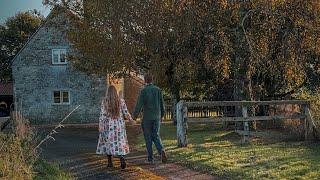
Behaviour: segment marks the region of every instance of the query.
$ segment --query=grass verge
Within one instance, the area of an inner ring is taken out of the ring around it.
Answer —
[[[61,169],[58,164],[50,163],[46,162],[42,160],[38,160],[35,164],[34,167],[34,169],[35,177],[32,179],[37,180],[41,180],[45,179],[50,180],[69,180],[73,179],[72,176]]]
[[[188,147],[184,148],[177,148],[176,143],[176,132],[174,126],[168,124],[162,125],[161,130],[162,141],[168,152],[169,159],[194,169],[210,173],[217,176],[229,179],[317,179],[320,175],[320,143],[288,140],[277,140],[272,135],[267,139],[253,139],[248,143],[245,144],[241,143],[241,137],[231,131],[216,130],[208,125],[195,125],[189,126],[188,135]],[[142,134],[140,134],[136,148],[144,151],[144,142]]]
[[[34,179],[38,180],[42,179],[55,180],[67,180],[72,179],[71,175],[66,173],[56,164],[48,163],[40,159],[37,155],[33,150],[33,143],[27,138],[22,139],[10,133],[6,134],[0,132],[0,179]]]

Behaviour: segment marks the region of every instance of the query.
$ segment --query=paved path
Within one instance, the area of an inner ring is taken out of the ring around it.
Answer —
[[[95,152],[98,137],[97,128],[92,127],[80,128],[73,127],[69,128],[60,129],[58,134],[55,135],[56,141],[50,141],[43,145],[42,150],[42,154],[45,159],[59,163],[64,168],[72,174],[77,179],[88,179],[92,180],[97,179],[173,179],[185,179],[183,180],[192,179],[202,180],[211,179],[218,179],[206,174],[200,173],[174,163],[169,163],[163,164],[159,162],[154,165],[148,165],[144,163],[146,157],[143,152],[139,152],[131,148],[132,153],[127,157],[128,167],[124,170],[119,169],[119,163],[118,159],[115,159],[115,168],[110,169],[106,167],[106,157],[100,155],[96,155]],[[137,137],[140,128],[136,127],[134,131],[132,127],[127,129],[128,131],[129,142],[134,143],[134,137]]]

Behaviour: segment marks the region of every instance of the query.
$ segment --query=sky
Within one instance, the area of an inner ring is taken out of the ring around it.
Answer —
[[[49,7],[45,7],[42,3],[42,0],[0,0],[0,24],[3,24],[7,18],[13,16],[20,11],[24,12],[25,11],[36,9],[43,15],[46,17],[50,11]]]

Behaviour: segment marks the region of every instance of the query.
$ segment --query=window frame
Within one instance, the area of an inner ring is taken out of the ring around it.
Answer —
[[[70,91],[71,90],[53,90],[52,93],[52,104],[55,105],[70,105],[71,98]],[[55,92],[59,92],[60,99],[60,103],[56,103],[55,100],[54,92],[55,94]],[[68,102],[63,102],[63,93],[66,92],[68,93]]]
[[[66,56],[67,58],[67,49],[63,48],[54,48],[56,49],[52,49],[51,53],[52,57],[51,55],[52,64],[55,65],[66,65],[68,62]],[[58,55],[58,62],[55,62],[54,59],[54,51],[58,51],[59,52]],[[60,52],[64,52],[65,56],[65,62],[61,62],[61,55],[62,53]]]

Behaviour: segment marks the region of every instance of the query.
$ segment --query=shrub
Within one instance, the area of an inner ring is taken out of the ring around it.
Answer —
[[[39,158],[35,148],[38,141],[34,138],[36,137],[33,132],[29,125],[28,120],[24,119],[20,115],[15,116],[15,120],[12,121],[13,127],[11,131],[6,134],[0,132],[0,179],[61,179],[72,179],[71,176],[61,170],[58,165],[54,164],[47,163]]]
[[[310,103],[310,108],[313,119],[318,129],[320,128],[320,110],[319,112],[320,106],[320,89],[319,89],[312,91],[305,88],[302,89],[293,96],[297,99],[300,99],[309,100],[311,104]]]
[[[33,175],[32,167],[34,159],[34,153],[30,153],[30,148],[27,147],[29,143],[25,140],[20,139],[13,134],[0,134],[0,141],[1,145],[0,154],[0,179],[31,179]]]
[[[12,120],[12,130],[6,134],[2,133],[0,135],[0,142],[1,146],[0,153],[0,177],[6,179],[31,179],[33,175],[33,165],[36,158],[36,154],[31,147],[33,147],[32,142],[33,134],[30,128],[26,119],[23,119],[20,114],[19,116],[15,116],[14,120]]]

